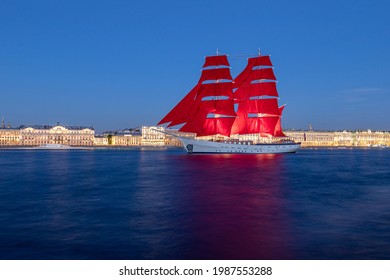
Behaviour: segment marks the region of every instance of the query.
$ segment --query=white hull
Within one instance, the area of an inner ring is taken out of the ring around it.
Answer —
[[[182,143],[184,147],[188,153],[217,153],[228,154],[226,153],[235,154],[267,154],[290,153],[295,153],[300,147],[300,143],[292,143],[258,144],[254,145],[252,144],[243,144],[229,143],[200,140],[182,137],[177,137]]]

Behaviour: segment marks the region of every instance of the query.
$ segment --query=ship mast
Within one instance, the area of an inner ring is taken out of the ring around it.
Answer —
[[[196,85],[158,124],[165,124],[169,127],[181,125],[178,131],[195,133],[199,136],[218,135],[229,136],[233,134],[258,134],[266,136],[284,137],[281,126],[281,117],[284,106],[278,107],[278,93],[276,87],[276,78],[273,70],[273,66],[269,56],[262,56],[259,48],[259,56],[248,58],[248,63],[244,70],[233,80],[230,71],[230,65],[226,55],[220,55],[217,47],[216,56],[207,56],[203,65],[200,79]],[[239,108],[235,112],[235,103]],[[233,94],[233,88],[237,89]]]
[[[168,123],[168,127],[179,125],[183,125],[178,131],[195,133],[199,136],[218,135],[230,136],[231,127],[236,116],[234,109],[233,90],[232,81],[233,79],[230,73],[230,65],[226,55],[220,55],[217,48],[217,56],[206,56],[202,71],[201,76],[197,84],[158,124]]]
[[[235,99],[238,104],[237,117],[232,128],[232,134],[259,134],[262,136],[272,136],[281,137],[285,136],[281,129],[281,117],[284,106],[279,107],[277,102],[278,94],[276,87],[276,78],[273,70],[273,66],[269,56],[262,56],[259,48],[259,56],[250,58],[246,67],[234,80],[234,87],[238,89],[235,92]]]

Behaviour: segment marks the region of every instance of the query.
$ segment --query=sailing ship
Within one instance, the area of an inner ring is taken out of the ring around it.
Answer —
[[[181,136],[176,134],[171,134],[179,139],[188,153],[241,153],[246,154],[291,153],[295,152],[300,148],[300,144],[286,138],[281,126],[281,121],[284,105],[279,107],[278,102],[278,94],[273,66],[269,55],[260,55],[248,58],[247,65],[241,73],[233,79],[230,72],[230,66],[227,55],[217,55],[213,56],[207,56],[203,65],[200,79],[194,87],[157,125],[166,124],[166,127],[182,126],[177,131],[197,134],[196,138],[204,136],[219,136],[211,140],[204,140]],[[267,143],[257,143],[247,140],[239,140],[241,135],[256,134],[263,138],[280,140]]]

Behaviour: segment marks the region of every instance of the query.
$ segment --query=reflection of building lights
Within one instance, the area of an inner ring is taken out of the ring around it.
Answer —
[[[257,160],[266,160],[273,159],[278,156],[275,154],[254,154],[254,156],[255,156]]]

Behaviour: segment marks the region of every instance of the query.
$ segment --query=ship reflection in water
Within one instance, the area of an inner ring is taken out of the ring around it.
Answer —
[[[287,227],[281,194],[283,155],[180,155],[170,159],[171,165],[163,165],[159,167],[159,175],[152,184],[158,186],[157,194],[153,195],[153,199],[144,193],[145,189],[140,188],[138,196],[144,198],[140,202],[146,210],[156,209],[156,215],[161,216],[146,227],[155,228],[156,224],[164,228],[161,232],[166,231],[164,246],[164,252],[159,257],[194,259],[255,259],[262,258],[271,259],[292,257],[286,245],[289,236],[285,236]],[[142,166],[142,161],[138,168],[150,169],[149,165]],[[137,228],[137,223],[132,225]],[[142,239],[142,233],[138,237]],[[146,173],[141,170],[140,174]]]
[[[187,170],[186,176],[189,180],[185,186],[189,191],[183,199],[185,203],[181,206],[190,205],[186,210],[189,219],[187,227],[190,234],[188,245],[191,249],[187,251],[185,257],[227,259],[267,259],[288,258],[292,256],[286,245],[288,241],[286,219],[282,216],[285,214],[280,196],[282,182],[281,165],[283,161],[283,156],[277,155],[227,155],[223,156],[207,155],[194,157],[187,157],[183,160]]]
[[[388,188],[390,164],[388,160],[389,150],[305,150],[293,155],[188,155],[179,150],[135,150],[90,150],[80,151],[0,150],[0,208],[0,259],[385,259],[390,258]]]

